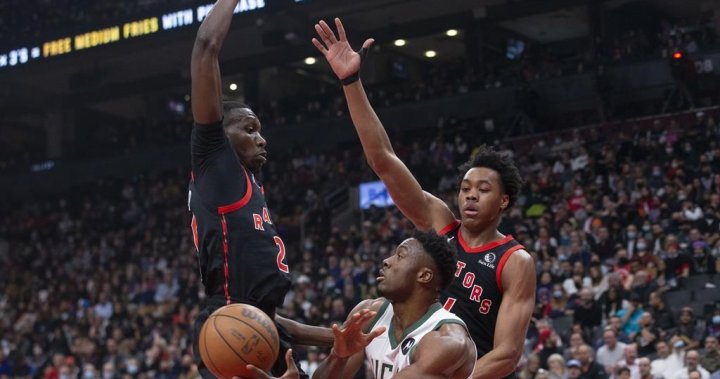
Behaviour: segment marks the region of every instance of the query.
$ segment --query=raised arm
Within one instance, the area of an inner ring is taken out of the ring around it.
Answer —
[[[396,155],[384,128],[370,104],[360,80],[344,86],[344,91],[352,120],[358,134],[369,165],[385,184],[394,202],[406,217],[421,229],[434,229],[438,231],[454,221],[454,216],[445,203],[436,197],[424,191],[407,167]],[[341,80],[351,76],[360,70],[362,56],[352,50],[347,40],[344,28],[340,20],[336,18],[335,23],[338,30],[339,41],[335,34],[323,20],[314,26],[322,42],[313,38],[313,43],[324,55],[335,73]],[[374,41],[368,38],[363,45],[363,49],[368,49]]]
[[[364,348],[376,337],[384,332],[384,326],[368,332],[369,324],[384,301],[380,299],[361,301],[351,312],[342,329],[333,324],[333,332],[335,336],[335,341],[330,353],[326,359],[322,361],[313,374],[312,379],[353,378],[363,363],[365,355]]]
[[[476,357],[476,349],[465,328],[458,324],[446,324],[436,331],[428,334],[420,340],[413,357],[413,363],[399,372],[392,378],[401,379],[413,379],[417,378],[432,379],[459,378],[465,379],[472,373]]]
[[[497,317],[493,349],[478,360],[472,375],[473,379],[494,379],[504,377],[510,374],[514,371],[523,351],[524,342],[535,305],[535,297],[536,277],[534,260],[525,250],[518,250],[508,259],[501,278],[504,291],[501,305]]]
[[[211,124],[223,119],[222,96],[222,89],[218,57],[231,22],[233,11],[239,0],[218,0],[199,28],[191,56],[192,106],[192,111],[195,122],[199,124]]]

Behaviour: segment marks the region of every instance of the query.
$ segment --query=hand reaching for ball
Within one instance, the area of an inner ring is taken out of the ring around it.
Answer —
[[[299,372],[292,356],[292,349],[288,349],[285,355],[285,358],[288,369],[281,377],[277,378],[272,377],[262,370],[254,366],[249,364],[246,366],[247,370],[251,371],[255,374],[247,378],[233,377],[233,379],[299,379]]]

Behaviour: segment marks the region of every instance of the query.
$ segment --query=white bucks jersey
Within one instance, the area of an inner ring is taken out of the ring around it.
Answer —
[[[395,335],[395,328],[392,320],[394,314],[392,304],[385,300],[378,312],[369,330],[375,329],[382,326],[386,327],[386,331],[371,342],[365,349],[365,356],[373,371],[375,379],[390,379],[398,372],[414,362],[414,352],[421,339],[428,333],[439,329],[442,325],[450,323],[459,324],[467,329],[464,322],[454,314],[443,309],[440,303],[433,304],[423,316],[408,328],[397,341]]]

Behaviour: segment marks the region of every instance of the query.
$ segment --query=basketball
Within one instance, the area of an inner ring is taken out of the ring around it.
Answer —
[[[250,377],[253,373],[245,368],[247,364],[251,364],[267,372],[273,365],[278,355],[279,349],[279,336],[273,321],[266,314],[256,307],[245,304],[231,304],[222,307],[211,314],[201,329],[199,337],[199,354],[207,367],[216,377],[229,379],[234,376],[245,377]]]

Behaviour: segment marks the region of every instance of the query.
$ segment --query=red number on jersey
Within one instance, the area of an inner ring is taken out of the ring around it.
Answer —
[[[277,264],[280,271],[287,273],[289,273],[289,269],[288,265],[284,264],[283,261],[284,259],[285,261],[286,251],[284,244],[282,240],[279,236],[275,236],[274,238],[275,242],[279,249],[279,251],[277,257]]]

